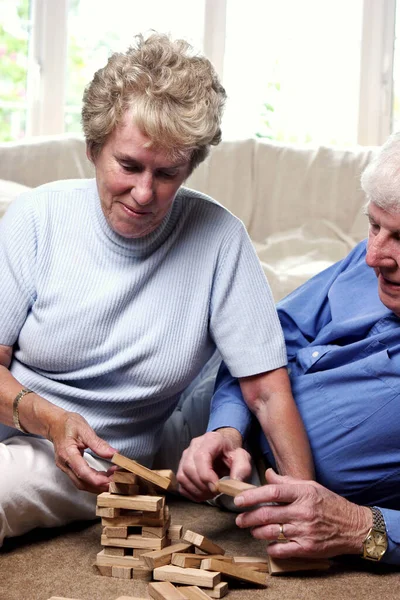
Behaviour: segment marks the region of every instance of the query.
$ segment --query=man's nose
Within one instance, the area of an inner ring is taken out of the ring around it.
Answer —
[[[367,265],[373,268],[382,267],[392,267],[396,265],[396,261],[391,251],[391,241],[379,234],[372,238],[369,238],[367,248],[366,261]]]
[[[151,202],[153,198],[154,192],[154,181],[152,175],[145,173],[138,174],[138,175],[132,188],[131,194],[134,199],[137,203],[141,205],[145,205]]]

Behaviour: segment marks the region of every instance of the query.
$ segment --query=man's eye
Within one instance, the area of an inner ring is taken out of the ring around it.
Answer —
[[[161,171],[158,172],[159,177],[166,179],[172,179],[177,176],[177,172]]]
[[[139,167],[137,165],[127,164],[121,163],[121,166],[125,171],[130,172],[137,172],[139,171]]]

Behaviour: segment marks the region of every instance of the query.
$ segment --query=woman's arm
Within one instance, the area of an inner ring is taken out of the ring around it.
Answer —
[[[89,448],[100,457],[110,459],[116,450],[110,447],[108,443],[98,437],[83,417],[76,413],[69,412],[51,403],[36,393],[30,393],[22,398],[18,407],[20,424],[26,432],[44,437],[52,442],[54,446],[56,465],[69,476],[78,489],[99,493],[108,489],[109,475],[105,472],[99,472],[89,467],[83,456],[85,449]],[[13,377],[9,369],[12,358],[12,347],[0,345],[0,422],[14,428],[13,417],[13,403],[14,399],[24,386]]]
[[[279,473],[302,479],[314,479],[314,470],[311,452],[304,426],[292,395],[290,383],[286,368],[280,368],[275,370],[244,378],[239,378],[240,387],[245,400],[249,408],[258,420],[274,455]]]

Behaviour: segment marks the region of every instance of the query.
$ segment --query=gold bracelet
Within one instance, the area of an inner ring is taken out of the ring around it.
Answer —
[[[21,425],[19,419],[19,411],[18,409],[19,403],[24,396],[30,393],[33,393],[32,390],[26,389],[28,388],[23,388],[17,395],[14,400],[13,403],[13,421],[14,427],[23,433],[30,433],[24,429]]]

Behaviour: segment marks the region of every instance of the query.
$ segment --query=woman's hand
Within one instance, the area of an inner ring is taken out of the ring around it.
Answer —
[[[76,413],[58,410],[56,417],[52,419],[48,429],[48,438],[54,445],[56,464],[63,472],[67,474],[78,489],[96,493],[107,491],[110,477],[117,467],[112,467],[106,471],[97,471],[89,466],[83,456],[84,451],[89,448],[97,455],[105,459],[109,459],[118,451],[114,449],[106,442],[99,438],[83,417]]]
[[[369,509],[350,502],[313,481],[306,481],[286,476],[279,476],[271,469],[267,469],[266,474],[267,485],[246,491],[235,498],[235,504],[243,509],[265,503],[279,503],[275,505],[256,506],[253,510],[240,514],[236,519],[236,523],[240,528],[250,527],[253,537],[271,542],[276,542],[281,529],[288,541],[284,543],[271,543],[268,548],[268,553],[275,558],[327,558],[342,554],[361,554],[363,541],[372,525],[372,515]]]
[[[242,435],[234,428],[222,428],[213,432],[209,432],[199,437],[193,439],[190,445],[184,452],[181,459],[177,475],[180,493],[194,501],[200,502],[214,497],[217,493],[216,484],[221,476],[228,475],[232,478],[243,480],[251,475],[251,459],[249,453],[242,448]]]

